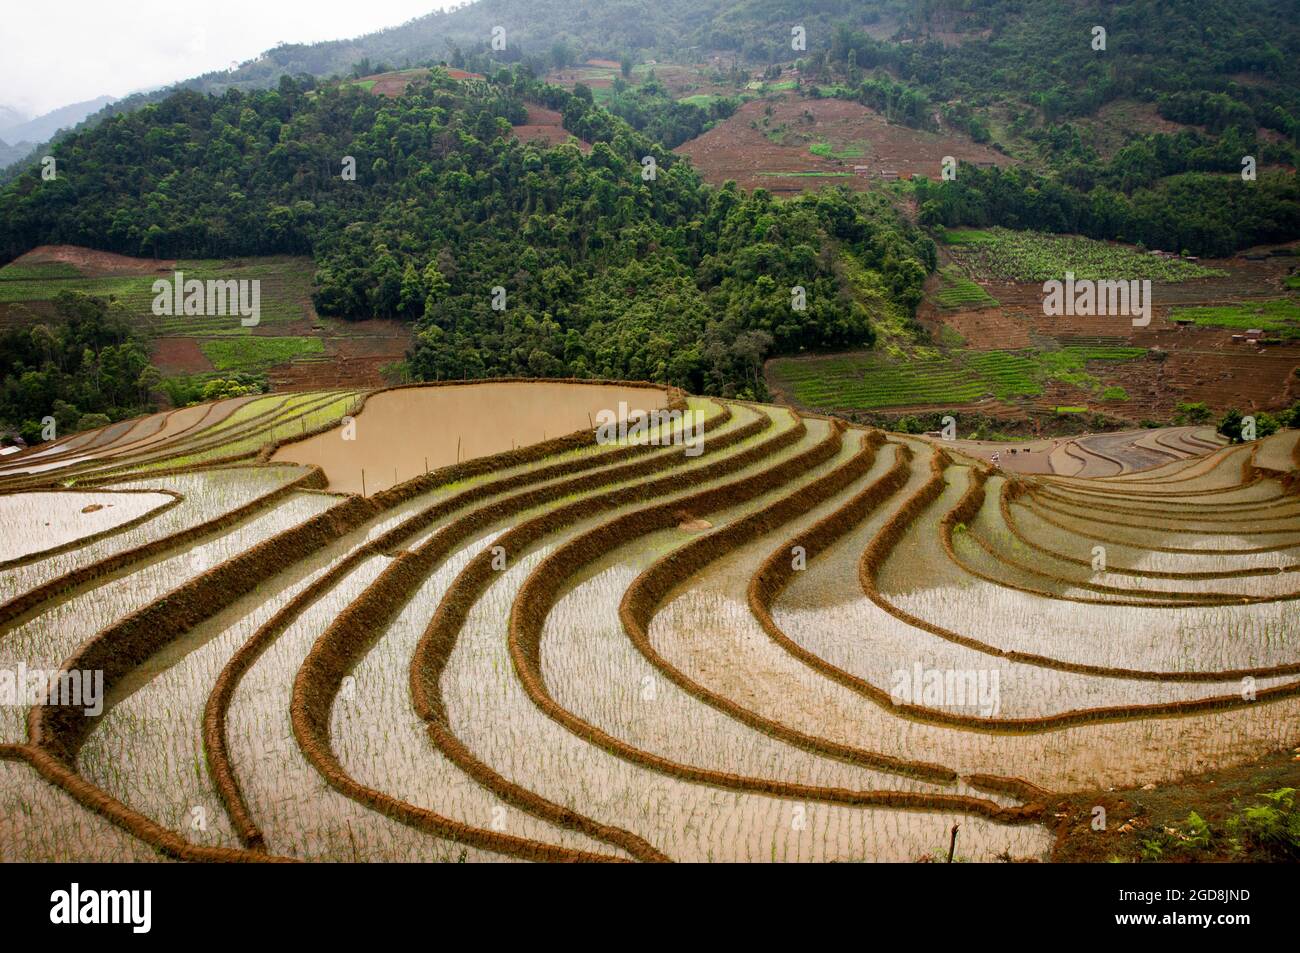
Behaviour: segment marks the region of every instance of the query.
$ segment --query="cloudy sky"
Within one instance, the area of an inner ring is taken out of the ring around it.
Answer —
[[[401,23],[434,10],[459,5],[455,0],[194,0],[62,0],[59,4],[6,2],[0,22],[0,103],[33,115],[105,94],[118,97],[138,90],[158,86],[250,59],[280,42],[308,42],[347,38]]]

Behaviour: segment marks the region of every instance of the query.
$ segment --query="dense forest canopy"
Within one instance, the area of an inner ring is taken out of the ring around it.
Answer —
[[[929,225],[1000,225],[1012,228],[1083,235],[1218,258],[1257,244],[1291,240],[1300,234],[1300,185],[1292,173],[1268,173],[1246,188],[1239,176],[1194,172],[1174,174],[1149,186],[1122,189],[1101,180],[1085,190],[1024,169],[1003,170],[964,166],[955,182],[917,182],[916,197],[921,207],[920,222]]]
[[[9,423],[30,443],[77,429],[97,426],[143,412],[161,386],[161,375],[149,363],[147,343],[127,317],[117,313],[102,299],[65,292],[54,301],[56,320],[27,326],[0,328],[0,422]]]
[[[897,35],[907,43],[882,40],[844,19],[832,29],[828,48],[817,48],[810,59],[825,58],[866,71],[882,67],[899,80],[924,89],[939,103],[958,101],[978,105],[1016,101],[1037,108],[1047,122],[1092,114],[1108,102],[1123,98],[1160,102],[1172,112],[1176,100],[1199,101],[1219,95],[1234,103],[1259,125],[1293,135],[1300,104],[1300,34],[1293,3],[1282,0],[1245,0],[1241,4],[1214,0],[1134,0],[1124,3],[1061,3],[1050,0],[990,0],[986,2],[918,4],[913,28]],[[959,44],[944,44],[917,26],[936,19],[950,30],[967,34]],[[1104,49],[1094,49],[1095,27],[1105,28]],[[1180,121],[1202,121],[1198,115]]]

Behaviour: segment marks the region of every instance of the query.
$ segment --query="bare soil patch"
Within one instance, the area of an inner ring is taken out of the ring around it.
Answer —
[[[324,355],[275,366],[267,372],[274,391],[320,390],[382,387],[388,384],[382,372],[384,367],[404,359],[413,339],[410,326],[400,321],[385,319],[371,319],[361,322],[350,322],[338,319],[317,317],[312,325],[298,333],[320,335],[325,347]]]
[[[370,75],[351,82],[356,84],[373,83],[369,88],[370,92],[392,98],[396,98],[404,94],[407,87],[410,83],[427,77],[431,71],[425,68],[417,68]],[[483,80],[483,75],[447,67],[446,71],[453,80]]]
[[[154,343],[150,362],[165,374],[185,374],[213,371],[213,366],[199,347],[197,339],[190,337],[178,337],[174,338],[158,338]]]
[[[1300,756],[1289,750],[1282,750],[1234,767],[1187,777],[1170,783],[1130,789],[1084,792],[1071,795],[1056,804],[1057,840],[1050,859],[1056,862],[1109,862],[1113,860],[1140,861],[1155,859],[1149,847],[1144,854],[1144,842],[1179,839],[1159,837],[1167,829],[1184,829],[1189,813],[1194,812],[1207,822],[1213,835],[1209,844],[1203,847],[1188,845],[1162,848],[1161,860],[1180,862],[1230,862],[1275,860],[1260,853],[1248,839],[1242,839],[1236,852],[1227,837],[1228,821],[1246,807],[1259,807],[1265,803],[1258,795],[1285,787],[1300,788]],[[1095,807],[1105,808],[1106,827],[1100,831],[1092,829]]]
[[[889,123],[881,114],[856,102],[829,99],[817,100],[788,95],[780,98],[747,102],[733,116],[697,138],[678,147],[675,152],[689,157],[704,179],[716,186],[731,178],[744,188],[762,187],[777,193],[796,193],[837,184],[864,191],[881,182],[881,170],[896,172],[901,179],[917,174],[938,178],[943,157],[951,155],[960,161],[1008,166],[1015,161],[956,133],[938,134]],[[841,158],[813,155],[808,147],[827,142]],[[857,166],[867,167],[870,178],[854,173]]]
[[[43,245],[35,248],[15,260],[14,264],[25,265],[56,263],[66,263],[81,271],[84,276],[93,277],[127,274],[149,274],[174,271],[177,261],[170,259],[143,259],[71,245]]]
[[[1093,116],[1079,118],[1077,122],[1084,130],[1091,144],[1103,158],[1108,159],[1137,137],[1156,133],[1171,134],[1193,127],[1165,119],[1159,115],[1155,104],[1122,100],[1107,103]]]
[[[528,103],[527,123],[513,127],[514,135],[522,142],[540,142],[548,146],[559,145],[577,138],[562,126],[562,115],[558,111]],[[592,148],[591,144],[583,140],[577,139],[580,150],[584,153],[589,153]]]

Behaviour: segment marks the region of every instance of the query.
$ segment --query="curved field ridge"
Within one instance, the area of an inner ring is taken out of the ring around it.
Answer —
[[[49,687],[23,702],[0,744],[0,803],[21,803],[35,786],[58,841],[14,818],[15,851],[31,859],[623,861],[722,860],[915,860],[943,849],[954,823],[972,860],[1047,858],[1054,798],[1075,788],[1169,781],[1196,770],[1242,763],[1293,741],[1300,718],[1300,648],[1293,623],[1300,568],[1300,442],[1288,431],[1250,446],[1221,447],[1204,428],[1102,436],[1032,449],[1042,461],[1000,470],[986,445],[943,443],[850,426],[837,419],[624,381],[502,381],[270,395],[167,411],[19,454],[0,466],[0,519],[17,534],[0,556],[0,671],[35,670]],[[596,426],[640,411],[661,411],[629,439]],[[187,818],[210,808],[220,814],[198,833]],[[165,791],[184,791],[198,806],[169,804]],[[97,699],[70,689],[99,684]]]

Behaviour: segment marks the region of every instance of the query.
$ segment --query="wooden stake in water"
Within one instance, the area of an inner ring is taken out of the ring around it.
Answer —
[[[363,467],[361,470],[362,494],[364,496],[366,495],[365,482],[365,472]]]
[[[461,438],[458,434],[457,455],[456,459],[458,464],[460,462],[461,452]]]
[[[951,829],[950,836],[950,846],[947,863],[952,863],[953,861],[955,850],[955,845],[960,824],[954,824]]]

